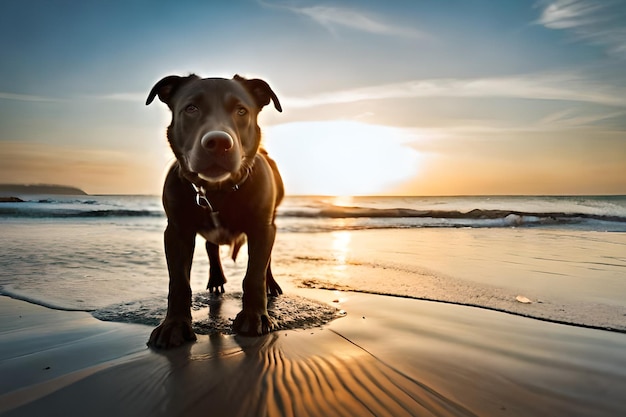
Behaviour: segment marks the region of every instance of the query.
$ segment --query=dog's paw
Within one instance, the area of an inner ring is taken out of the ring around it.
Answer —
[[[275,329],[275,324],[268,314],[251,313],[244,310],[237,315],[233,323],[233,330],[238,334],[245,336],[257,336],[268,333]]]
[[[193,331],[191,326],[191,322],[186,320],[170,319],[165,319],[158,327],[154,329],[147,344],[150,347],[158,349],[165,349],[179,346],[187,342],[197,340],[196,336]]]
[[[281,288],[277,282],[272,278],[273,279],[268,279],[266,282],[266,286],[267,294],[273,296],[278,296],[282,294],[283,294],[283,292]]]
[[[219,294],[221,293],[222,295],[225,291],[223,283],[221,284],[216,284],[209,281],[209,282],[207,286],[207,290],[211,293]]]
[[[221,276],[217,276],[211,275],[210,274],[209,279],[206,290],[207,289],[210,293],[223,293],[225,292],[224,287],[225,282],[226,284],[226,279],[223,275]]]

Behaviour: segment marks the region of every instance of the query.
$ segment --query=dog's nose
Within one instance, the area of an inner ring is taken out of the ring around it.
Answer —
[[[225,152],[231,149],[234,145],[234,141],[230,134],[226,132],[222,131],[212,131],[205,134],[201,139],[201,144],[204,149],[210,152],[214,153]]]

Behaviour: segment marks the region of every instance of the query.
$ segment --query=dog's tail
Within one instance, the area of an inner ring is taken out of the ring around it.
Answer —
[[[235,261],[242,246],[246,243],[247,239],[245,234],[240,234],[231,244],[231,257],[233,261]]]

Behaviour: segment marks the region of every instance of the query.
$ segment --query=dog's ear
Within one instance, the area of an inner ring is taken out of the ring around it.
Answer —
[[[155,84],[150,92],[146,101],[146,105],[150,105],[157,95],[161,101],[169,106],[171,97],[173,96],[174,92],[184,84],[192,80],[199,79],[199,77],[194,74],[192,74],[187,77],[173,76],[169,76],[165,77]]]
[[[236,74],[233,79],[243,85],[246,89],[254,98],[260,109],[270,103],[270,99],[274,103],[274,107],[280,112],[282,112],[282,108],[276,95],[265,81],[258,79],[247,79]]]

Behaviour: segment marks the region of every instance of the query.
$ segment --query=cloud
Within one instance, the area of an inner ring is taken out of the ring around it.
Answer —
[[[147,93],[128,92],[126,93],[115,93],[102,95],[86,96],[88,95],[74,97],[80,99],[89,99],[113,101],[145,102]],[[22,94],[0,92],[0,100],[11,100],[29,102],[61,102],[68,101],[68,99]]]
[[[620,0],[551,0],[539,2],[539,7],[543,8],[537,23],[548,28],[558,30],[566,30],[572,32],[576,39],[606,48],[610,54],[621,59],[626,59],[626,3]]]
[[[148,93],[142,92],[124,92],[99,95],[80,95],[73,97],[65,98],[61,98],[22,94],[14,93],[0,92],[0,100],[6,100],[28,102],[42,102],[55,103],[66,102],[77,99],[82,100],[93,100],[114,101],[137,102],[144,103]]]
[[[626,115],[626,111],[606,112],[589,112],[583,113],[571,109],[567,109],[562,111],[556,112],[548,115],[539,121],[539,126],[542,128],[560,129],[575,128],[584,128],[589,127],[608,121],[621,119]]]
[[[379,16],[372,13],[364,13],[354,9],[342,7],[317,5],[306,7],[302,7],[273,4],[261,1],[260,3],[265,6],[279,8],[287,10],[293,13],[307,17],[334,33],[337,28],[345,28],[368,33],[391,36],[396,36],[412,38],[429,38],[430,36],[424,32],[419,31],[411,27],[404,27],[385,21]]]
[[[89,97],[89,98],[93,98],[103,100],[120,101],[141,102],[141,103],[145,102],[148,93],[135,93],[129,92],[131,93],[114,93],[105,95]]]
[[[0,92],[0,100],[13,100],[17,101],[40,102],[58,102],[62,99],[39,96],[22,94],[8,93],[4,92]]]
[[[577,73],[543,73],[490,78],[446,79],[429,79],[417,80],[351,89],[319,94],[306,97],[288,98],[281,100],[292,107],[311,107],[328,104],[346,103],[369,100],[432,97],[489,97],[514,98],[584,102],[620,107],[626,107],[626,88],[601,84]]]

